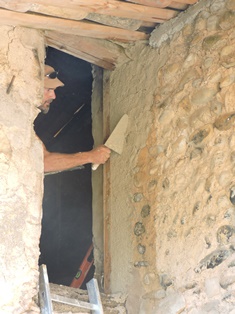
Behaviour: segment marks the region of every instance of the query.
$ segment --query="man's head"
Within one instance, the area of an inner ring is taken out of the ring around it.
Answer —
[[[64,86],[64,85],[57,77],[58,72],[55,71],[53,67],[46,65],[45,64],[44,71],[44,92],[43,103],[38,108],[45,114],[49,112],[51,102],[56,98],[55,92],[55,88]]]

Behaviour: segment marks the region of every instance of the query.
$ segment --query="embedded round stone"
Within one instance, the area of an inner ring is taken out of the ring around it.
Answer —
[[[144,223],[138,222],[135,224],[134,230],[134,234],[137,236],[139,236],[144,233],[145,233],[145,228],[143,224]]]
[[[144,205],[141,211],[141,216],[144,218],[148,216],[149,216],[150,212],[150,206],[149,205],[145,205],[145,207]]]

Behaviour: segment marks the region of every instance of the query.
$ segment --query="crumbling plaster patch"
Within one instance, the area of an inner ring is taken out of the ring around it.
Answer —
[[[35,304],[35,299],[37,295],[38,273],[39,241],[41,229],[43,182],[43,162],[42,147],[33,130],[33,122],[38,112],[37,106],[42,102],[42,73],[44,57],[44,40],[42,35],[39,31],[23,28],[6,26],[0,28],[0,101],[1,105],[0,118],[0,137],[1,141],[0,152],[0,226],[1,230],[0,253],[0,313],[39,313],[39,309]]]

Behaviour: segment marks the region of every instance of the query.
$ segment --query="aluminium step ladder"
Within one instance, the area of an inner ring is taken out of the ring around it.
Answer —
[[[39,299],[41,311],[41,314],[53,314],[53,310],[52,301],[70,305],[90,310],[92,314],[103,314],[103,309],[100,296],[97,280],[94,278],[92,279],[86,284],[87,286],[88,295],[90,303],[57,295],[53,294],[50,294],[50,290],[48,277],[46,265],[41,265],[39,268]]]

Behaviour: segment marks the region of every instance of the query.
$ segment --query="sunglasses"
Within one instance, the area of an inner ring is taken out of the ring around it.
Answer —
[[[45,76],[51,79],[53,79],[57,78],[58,74],[58,71],[55,71],[46,75]]]

